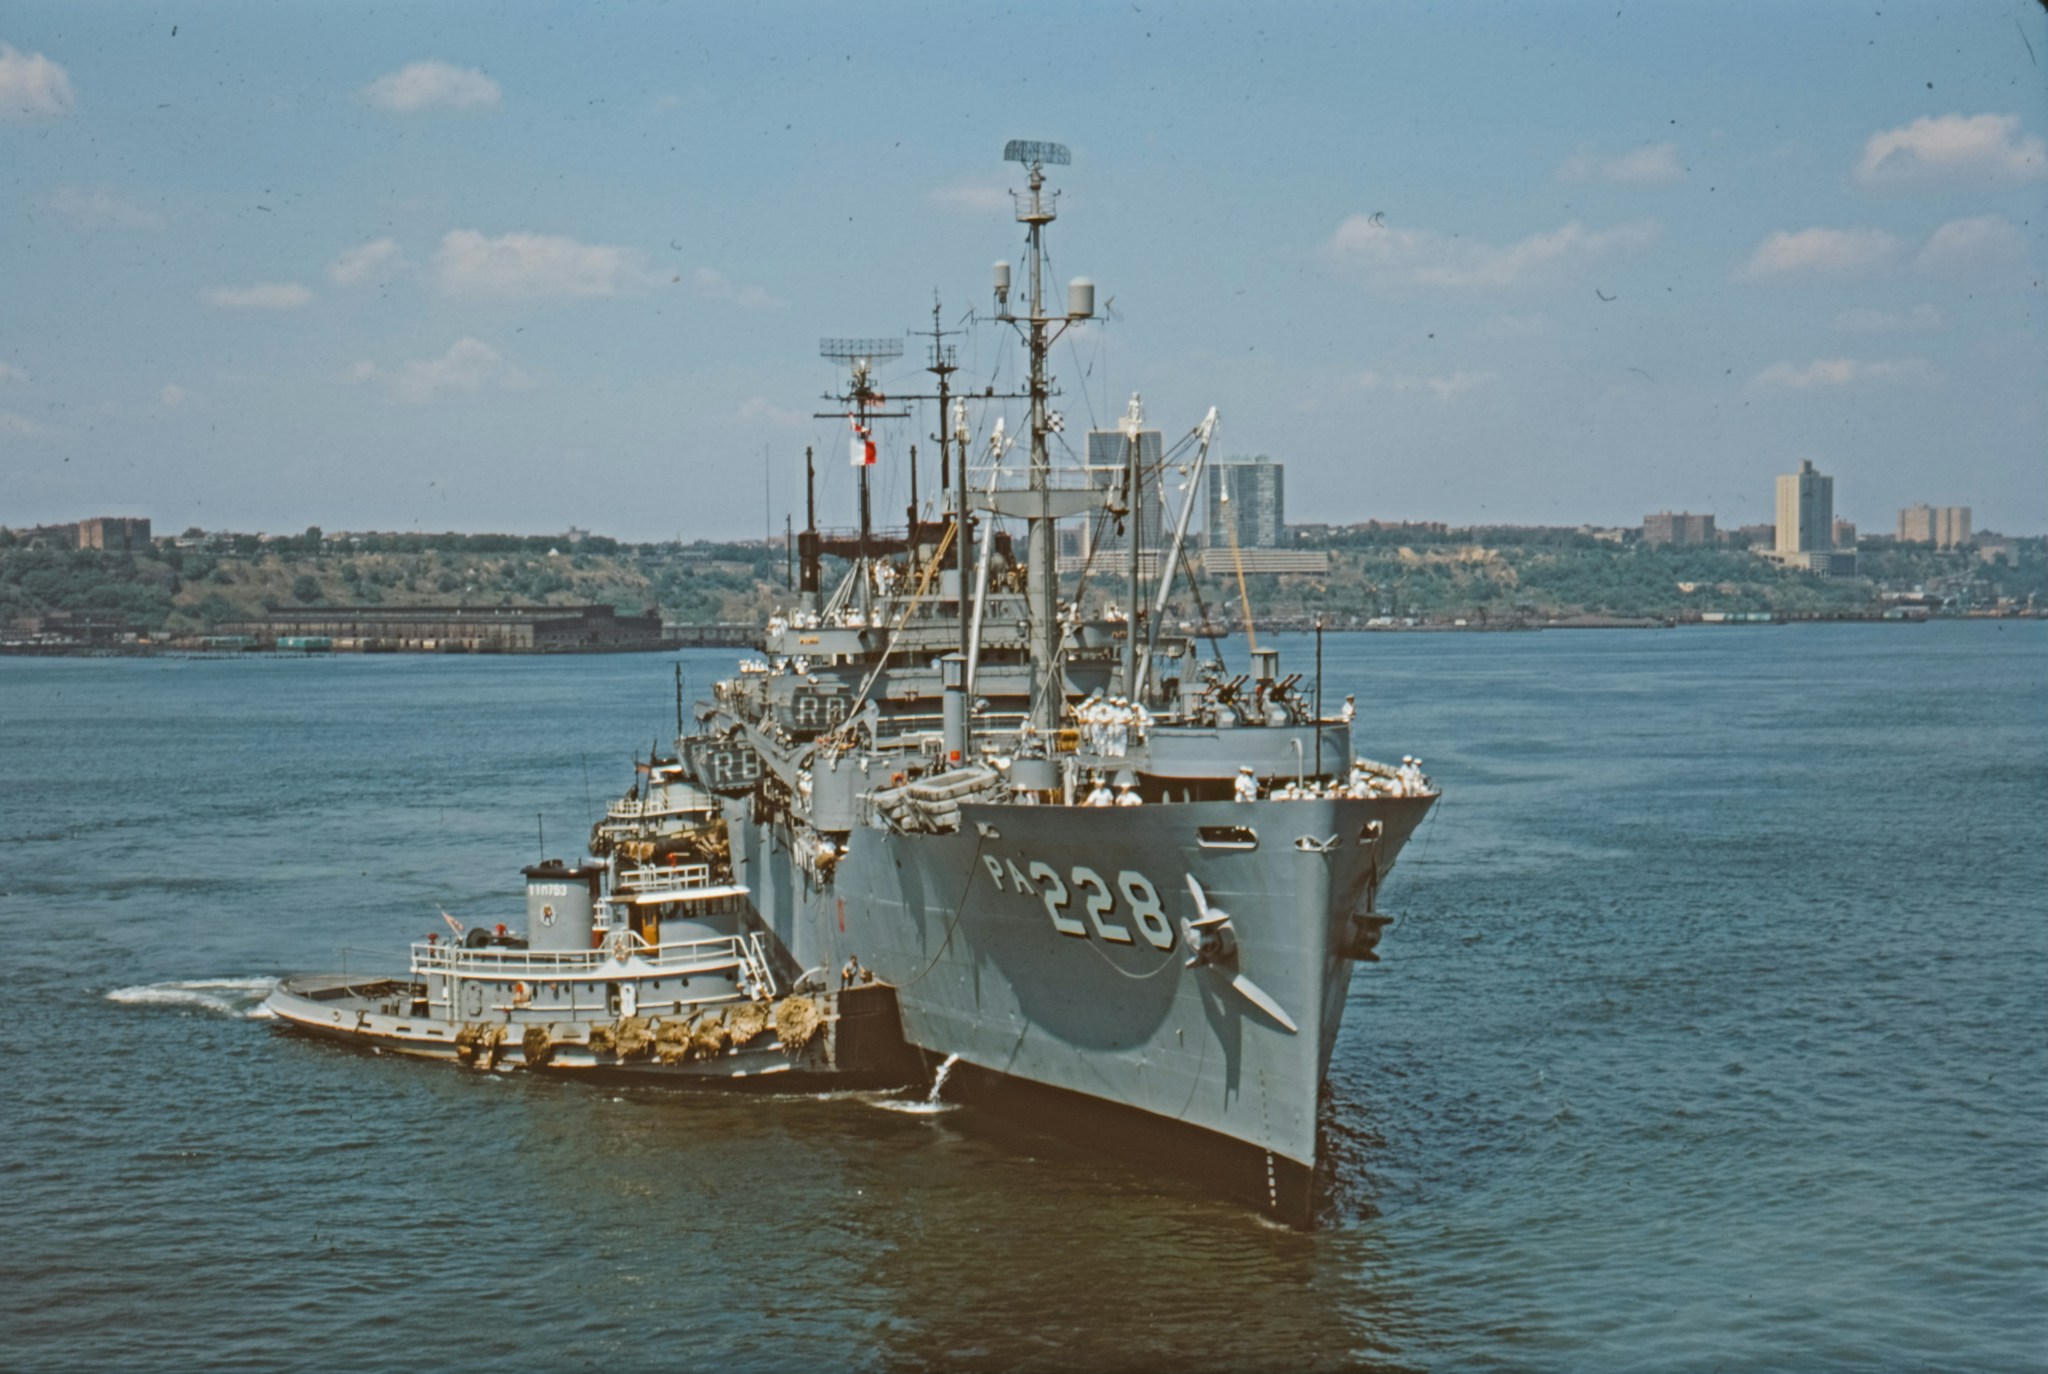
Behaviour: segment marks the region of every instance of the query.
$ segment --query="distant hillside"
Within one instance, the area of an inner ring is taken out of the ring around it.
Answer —
[[[565,547],[561,539],[502,535],[374,535],[327,538],[316,529],[288,537],[235,536],[209,542],[160,540],[148,555],[30,547],[0,530],[0,625],[55,611],[124,617],[135,628],[173,635],[194,633],[266,610],[338,604],[609,604],[636,615],[654,605],[668,621],[757,623],[790,601],[782,552],[757,545],[626,545],[596,536]],[[1886,595],[1921,593],[1955,611],[2048,606],[2048,540],[2016,540],[1997,560],[1985,561],[1972,548],[1950,552],[1889,544],[1864,546],[1857,578],[1827,579],[1781,569],[1747,552],[1723,546],[1644,547],[1551,530],[1419,531],[1344,531],[1312,545],[1330,554],[1328,576],[1260,575],[1246,578],[1255,622],[1304,623],[1320,614],[1333,627],[1356,626],[1376,617],[1497,624],[1582,616],[1682,619],[1703,613],[1854,614],[1879,610]],[[1175,615],[1236,622],[1241,615],[1235,578],[1209,577],[1195,595],[1176,589]],[[1091,577],[1090,601],[1120,592],[1120,578]]]
[[[206,631],[216,624],[273,609],[340,604],[609,604],[636,615],[655,605],[666,619],[695,623],[760,620],[788,596],[780,591],[783,561],[759,548],[631,546],[594,538],[567,549],[550,540],[500,536],[367,536],[345,544],[312,533],[262,542],[249,537],[214,547],[177,548],[164,540],[148,555],[0,546],[0,623],[54,611],[125,615],[135,627],[171,635]]]

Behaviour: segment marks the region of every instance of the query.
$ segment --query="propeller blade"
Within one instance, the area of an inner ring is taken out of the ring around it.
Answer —
[[[1230,982],[1232,987],[1292,1034],[1298,1034],[1298,1028],[1273,998],[1242,973],[1237,973]]]

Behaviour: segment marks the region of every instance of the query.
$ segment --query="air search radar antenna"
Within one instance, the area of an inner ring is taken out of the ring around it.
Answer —
[[[866,386],[876,362],[892,360],[904,354],[904,344],[900,338],[846,338],[828,337],[821,340],[820,355],[849,365],[857,389]]]
[[[1027,165],[1070,165],[1071,158],[1068,148],[1058,143],[1027,140],[1009,140],[1006,145],[1003,156],[1004,160]]]

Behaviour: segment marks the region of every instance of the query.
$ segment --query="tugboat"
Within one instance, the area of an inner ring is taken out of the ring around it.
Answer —
[[[793,1072],[877,1075],[947,1061],[949,1093],[1011,1104],[1176,1171],[1191,1170],[1292,1224],[1314,1219],[1318,1101],[1358,963],[1377,958],[1380,886],[1439,793],[1412,758],[1393,768],[1355,754],[1353,710],[1324,714],[1318,685],[1281,672],[1278,650],[1252,643],[1247,671],[1226,671],[1220,647],[1168,629],[1177,581],[1200,605],[1185,540],[1217,422],[1215,410],[1168,451],[1139,401],[1068,463],[1048,353],[1062,331],[1095,315],[1093,283],[1075,279],[1061,313],[1046,304],[1044,230],[1057,217],[1045,170],[1071,161],[1060,144],[1013,141],[1004,153],[1026,169],[1024,299],[1012,303],[1010,262],[996,264],[994,320],[1016,331],[1029,359],[1024,392],[954,392],[955,357],[934,309],[927,395],[884,394],[877,366],[904,352],[900,338],[826,339],[821,352],[849,369],[828,417],[848,420],[860,492],[857,530],[819,530],[812,455],[795,606],[769,620],[759,651],[701,702],[670,758],[654,758],[591,835],[592,863],[529,868],[525,944],[418,944],[406,980],[289,979],[271,1001],[285,1023],[394,1048],[546,1069],[625,1069],[740,1081]],[[875,527],[869,489],[877,421],[910,401],[936,404],[939,491],[927,509],[913,496],[904,528]],[[1028,405],[1026,461],[986,413],[1008,400]],[[1079,578],[1062,582],[1059,522],[1086,522]],[[1124,608],[1100,604],[1106,579]],[[1025,527],[1020,554],[1004,520]],[[844,571],[825,593],[827,560]]]
[[[592,851],[627,860],[614,866],[549,860],[526,868],[525,932],[452,924],[452,939],[433,935],[412,945],[407,976],[304,975],[283,979],[264,1004],[284,1027],[353,1044],[477,1066],[621,1072],[734,1083],[818,1077],[898,1082],[910,1071],[887,992],[869,985],[837,990],[799,983],[787,957],[750,918],[747,889],[734,881],[714,800],[681,780],[675,761],[650,760],[645,793],[613,803],[592,834]]]

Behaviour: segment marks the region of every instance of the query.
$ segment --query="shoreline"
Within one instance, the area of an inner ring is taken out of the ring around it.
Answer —
[[[1769,628],[1818,624],[1922,625],[1934,621],[2031,621],[2048,619],[2047,613],[2016,611],[1941,615],[1887,613],[1730,613],[1725,619],[1708,619],[1696,612],[1683,618],[1577,616],[1535,620],[1367,625],[1323,625],[1323,634],[1445,634],[1580,631]],[[698,637],[687,635],[655,644],[607,646],[568,650],[517,650],[358,648],[267,648],[255,645],[231,648],[207,648],[187,644],[143,642],[113,644],[0,642],[0,657],[157,658],[201,659],[370,657],[374,656],[552,658],[639,653],[675,653],[687,648],[756,648],[754,642],[730,636]],[[1288,619],[1260,623],[1258,627],[1271,634],[1314,634],[1318,627]],[[1243,626],[1218,626],[1183,631],[1196,638],[1227,638],[1243,634]]]

